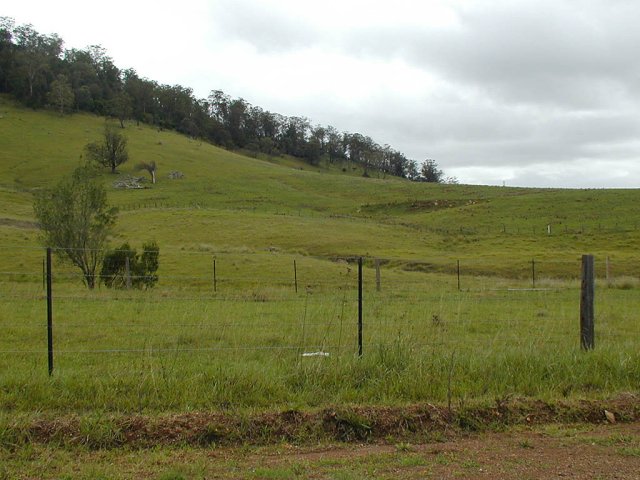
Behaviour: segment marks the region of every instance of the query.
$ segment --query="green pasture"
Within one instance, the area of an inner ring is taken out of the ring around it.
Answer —
[[[344,403],[396,404],[424,401],[444,402],[499,398],[510,395],[549,398],[599,397],[636,389],[640,376],[637,284],[598,281],[596,305],[596,350],[584,353],[579,346],[579,281],[541,277],[534,291],[528,279],[462,276],[459,291],[456,275],[390,270],[382,272],[381,290],[377,292],[374,268],[364,267],[363,356],[358,356],[357,327],[357,265],[301,258],[296,263],[299,289],[296,294],[291,258],[273,254],[227,254],[216,256],[216,263],[228,269],[218,277],[215,292],[210,271],[203,267],[202,275],[162,277],[157,287],[149,291],[113,291],[103,288],[89,293],[80,285],[76,273],[54,261],[54,375],[47,376],[46,323],[46,297],[37,271],[30,280],[3,282],[0,303],[0,338],[1,408],[5,410],[69,412],[99,410],[123,412],[205,409],[305,408]],[[189,253],[193,263],[206,265],[210,255]]]
[[[230,408],[307,407],[338,403],[395,403],[495,398],[510,395],[557,397],[604,396],[637,389],[640,371],[637,319],[640,233],[639,190],[562,190],[420,184],[393,178],[364,178],[325,164],[312,168],[291,158],[251,158],[170,132],[131,123],[126,126],[131,158],[118,175],[103,174],[110,203],[121,208],[111,247],[127,241],[137,248],[150,239],[160,244],[159,284],[150,291],[84,290],[78,270],[54,257],[54,376],[46,376],[46,308],[42,279],[44,253],[32,209],[33,193],[56,182],[83,161],[83,146],[99,137],[106,120],[86,114],[67,116],[25,109],[0,96],[0,329],[0,409],[7,411],[151,411]],[[580,256],[587,253],[597,256],[596,351],[580,352],[578,329]],[[137,161],[157,162],[159,183],[140,190],[116,190],[111,184],[122,175],[145,176],[133,170]],[[364,356],[357,357],[356,257],[365,260]],[[376,291],[374,261],[381,261],[382,289]],[[170,171],[182,171],[183,179],[169,180]],[[317,351],[329,356],[302,356]],[[299,288],[295,292],[293,261]]]

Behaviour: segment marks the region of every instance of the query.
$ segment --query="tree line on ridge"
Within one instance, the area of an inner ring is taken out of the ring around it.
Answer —
[[[0,93],[9,93],[25,105],[34,108],[54,108],[62,114],[83,111],[116,118],[123,127],[126,120],[146,123],[160,128],[171,129],[228,149],[238,149],[269,155],[289,155],[302,159],[311,165],[327,164],[339,166],[345,171],[360,168],[364,175],[391,175],[417,181],[456,183],[455,178],[446,178],[434,160],[427,160],[419,164],[388,145],[379,145],[370,137],[357,133],[341,132],[332,126],[313,125],[307,117],[290,117],[268,111],[241,98],[233,98],[220,90],[213,90],[207,98],[198,100],[191,89],[178,85],[162,85],[155,81],[140,77],[134,69],[119,70],[104,48],[95,45],[82,49],[65,49],[63,39],[56,34],[45,35],[38,32],[30,25],[16,25],[13,19],[0,16]]]

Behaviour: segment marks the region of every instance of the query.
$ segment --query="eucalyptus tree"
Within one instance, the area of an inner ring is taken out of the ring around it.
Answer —
[[[41,230],[41,237],[45,245],[53,248],[57,255],[82,270],[84,283],[90,290],[96,286],[96,271],[102,261],[106,245],[117,215],[117,209],[109,207],[105,188],[95,174],[95,170],[88,166],[76,168],[70,177],[62,179],[57,185],[36,194],[34,202],[34,212]]]
[[[438,168],[438,165],[435,160],[431,159],[426,159],[422,164],[420,172],[420,176],[419,180],[421,181],[433,183],[441,183],[444,178],[444,172]]]
[[[65,75],[59,74],[55,80],[51,84],[48,96],[49,102],[59,111],[60,115],[64,115],[65,111],[70,109],[73,105],[75,101],[75,96],[70,83]]]
[[[58,35],[41,35],[30,25],[19,25],[13,31],[13,38],[15,42],[15,66],[13,73],[14,93],[31,106],[44,106],[48,89],[48,84],[52,77],[55,64],[60,61],[63,41]]]

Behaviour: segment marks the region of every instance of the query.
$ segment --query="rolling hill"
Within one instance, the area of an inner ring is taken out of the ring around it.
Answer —
[[[137,244],[154,237],[166,251],[172,249],[220,252],[251,252],[274,251],[325,259],[359,256],[384,258],[390,266],[420,270],[420,263],[450,265],[457,259],[489,266],[477,267],[479,274],[507,274],[532,257],[549,261],[573,260],[583,253],[612,257],[628,275],[632,272],[636,246],[639,239],[640,212],[635,207],[640,199],[640,190],[584,190],[534,189],[417,183],[395,178],[368,178],[336,168],[312,167],[288,158],[250,158],[171,132],[129,122],[124,131],[129,141],[130,159],[115,177],[105,171],[103,178],[111,203],[121,208],[114,243],[126,238]],[[32,192],[51,185],[83,161],[83,147],[100,136],[106,120],[86,113],[62,117],[52,111],[34,111],[20,106],[5,96],[0,98],[0,244],[39,247],[32,209]],[[140,190],[114,189],[113,182],[125,175],[143,176],[133,168],[138,161],[153,161],[158,164],[159,183]],[[25,259],[3,258],[4,269],[19,268]],[[180,171],[185,177],[174,180],[167,178],[171,171]]]

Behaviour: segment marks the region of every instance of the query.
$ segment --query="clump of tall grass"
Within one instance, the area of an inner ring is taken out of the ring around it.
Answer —
[[[606,284],[608,288],[626,290],[636,289],[636,288],[640,287],[640,279],[636,277],[626,276],[621,276],[611,279],[609,279]]]

